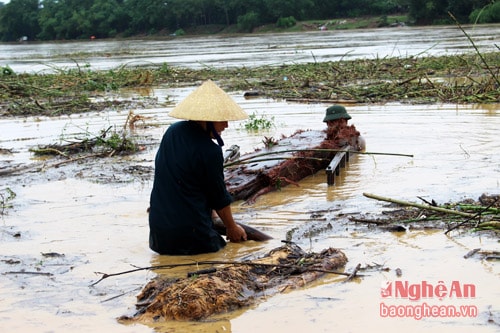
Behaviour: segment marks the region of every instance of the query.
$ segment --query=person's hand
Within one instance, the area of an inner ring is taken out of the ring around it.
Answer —
[[[247,240],[247,236],[245,230],[239,225],[235,223],[234,225],[229,228],[226,227],[226,233],[227,239],[231,241],[236,243],[240,242],[245,241]]]

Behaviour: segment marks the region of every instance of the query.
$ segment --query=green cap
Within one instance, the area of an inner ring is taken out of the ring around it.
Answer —
[[[326,109],[326,114],[324,119],[323,122],[325,122],[329,121],[343,118],[348,120],[352,118],[351,117],[347,112],[344,106],[338,105],[334,105],[329,107]]]

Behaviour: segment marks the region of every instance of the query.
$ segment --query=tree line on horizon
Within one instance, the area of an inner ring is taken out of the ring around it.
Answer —
[[[293,26],[297,21],[322,20],[368,16],[385,16],[395,14],[406,14],[414,25],[446,24],[453,23],[449,12],[461,23],[500,23],[500,0],[263,0],[12,0],[6,4],[0,1],[0,40],[6,42],[22,39],[33,40],[64,40],[96,38],[128,37],[136,35],[154,35],[161,32],[175,33],[196,27],[201,28],[208,25],[235,26],[237,32],[250,32],[258,26],[274,23],[281,27]]]

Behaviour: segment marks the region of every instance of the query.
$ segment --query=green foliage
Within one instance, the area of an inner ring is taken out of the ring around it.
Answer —
[[[10,208],[13,206],[12,205],[8,203],[13,200],[16,196],[16,193],[9,188],[7,187],[8,188],[1,189],[0,192],[0,215],[3,215],[6,208]]]
[[[389,26],[389,23],[388,18],[385,14],[384,16],[380,17],[377,23],[377,26],[380,27],[385,27]]]
[[[289,28],[296,25],[296,19],[292,16],[290,16],[285,18],[281,17],[279,18],[276,24],[277,27],[282,28]]]
[[[8,102],[9,107],[2,110],[8,114],[17,116],[33,114],[43,114],[48,116],[87,112],[91,110],[98,111],[109,107],[128,104],[126,100],[112,102],[106,99],[98,102],[92,101],[88,96],[94,96],[100,92],[107,92],[126,87],[151,87],[162,73],[168,79],[172,78],[168,75],[172,70],[165,64],[163,69],[166,73],[161,70],[155,72],[142,68],[133,68],[129,69],[124,66],[104,71],[92,71],[89,65],[80,65],[74,69],[64,69],[53,67],[55,73],[51,74],[35,75],[18,74],[12,75],[0,75],[0,97],[5,106]]]
[[[116,130],[112,125],[106,129],[101,131],[99,135],[95,136],[86,129],[84,129],[83,137],[75,141],[76,138],[69,138],[64,134],[65,128],[59,139],[60,142],[71,142],[67,144],[53,144],[30,149],[31,152],[38,156],[56,155],[61,155],[66,157],[77,154],[86,153],[99,154],[104,156],[118,154],[130,154],[135,152],[138,150],[137,146],[133,140],[128,134],[125,128],[121,132]]]
[[[3,7],[0,8],[0,39],[4,41],[11,41],[18,40],[25,37],[29,40],[34,40],[40,29],[38,21],[38,0],[13,0]]]
[[[283,17],[283,18],[293,16],[301,20],[309,18],[314,7],[317,1],[313,0],[297,0],[293,1],[281,0],[264,0],[266,12],[270,20],[277,20]]]
[[[452,24],[453,22],[448,14],[451,13],[457,18],[460,23],[474,23],[473,19],[477,17],[479,13],[483,11],[483,8],[492,6],[499,3],[495,0],[424,0],[409,0],[409,17],[417,24],[423,25],[428,24]]]
[[[86,90],[90,87],[115,88],[128,87],[138,88],[166,84],[173,87],[184,83],[210,79],[217,81],[224,81],[231,91],[259,90],[265,98],[282,99],[294,98],[313,101],[330,99],[341,100],[355,100],[361,103],[374,103],[394,101],[437,101],[447,103],[496,103],[500,100],[499,79],[497,69],[500,65],[500,52],[492,52],[481,55],[467,55],[432,57],[404,57],[296,64],[253,68],[246,67],[223,69],[206,68],[195,70],[165,64],[152,69],[121,67],[117,69],[93,71],[79,70],[61,70],[56,74],[34,74],[0,75],[0,98],[7,107],[2,110],[5,116],[52,116],[131,107],[128,100],[100,98],[107,95],[98,90]],[[256,130],[273,127],[273,122],[254,114],[243,128]],[[309,87],[325,86],[329,88],[313,90]],[[293,75],[293,80],[277,79]],[[99,97],[96,101],[90,97]]]
[[[124,14],[128,21],[126,24],[132,34],[150,32],[154,29],[154,31],[160,31],[165,28],[172,19],[171,11],[169,9],[173,10],[173,7],[177,1],[149,0],[128,0],[123,2],[124,10]]]
[[[167,75],[171,73],[171,68],[168,63],[163,63],[159,69],[159,72],[162,74],[167,74]]]
[[[248,0],[244,1],[228,0],[89,0],[12,0],[7,4],[0,7],[0,41],[15,41],[25,36],[29,40],[87,39],[91,37],[102,38],[129,36],[144,34],[180,33],[189,29],[199,32],[205,30],[207,26],[226,26],[235,25],[240,32],[250,32],[260,25],[276,24],[281,28],[290,28],[295,20],[303,21],[368,16],[385,16],[408,12],[413,21],[419,24],[450,23],[448,11],[452,12],[459,21],[465,23],[470,18],[474,22],[498,22],[498,1],[490,0],[337,0],[333,1],[315,0]]]
[[[476,9],[470,14],[469,19],[471,23],[500,23],[500,0],[490,4],[480,9]]]
[[[109,135],[99,137],[95,145],[100,146],[106,149],[110,149],[114,151],[121,152],[136,152],[137,148],[134,142],[127,136],[125,132],[119,133],[116,131],[114,131]]]
[[[447,11],[448,4],[448,0],[410,0],[410,6],[409,14],[415,22],[417,24],[432,24],[444,18],[446,19],[448,18]]]
[[[185,35],[185,31],[182,29],[177,29],[174,33],[175,36],[181,36]]]
[[[260,20],[259,15],[255,12],[252,11],[238,17],[237,22],[238,30],[241,32],[252,32],[252,30],[260,24]]]
[[[15,72],[7,65],[8,66],[0,67],[1,72],[0,74],[3,75],[15,75]]]
[[[245,129],[251,131],[256,131],[265,129],[269,129],[273,127],[274,127],[274,118],[273,116],[270,120],[262,114],[259,118],[256,113],[254,113],[249,116],[249,118],[244,124]]]
[[[387,15],[388,14],[395,13],[403,11],[407,1],[403,0],[404,1],[379,0],[374,0],[372,2],[373,14],[383,14]]]

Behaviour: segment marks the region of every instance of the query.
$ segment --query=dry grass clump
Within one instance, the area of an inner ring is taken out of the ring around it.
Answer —
[[[318,253],[307,253],[295,245],[290,244],[273,250],[266,256],[258,260],[230,264],[217,268],[215,272],[174,280],[159,276],[149,282],[138,296],[137,313],[131,317],[124,316],[118,319],[124,322],[136,321],[143,322],[153,322],[165,320],[200,320],[215,314],[231,311],[258,302],[265,294],[266,298],[272,294],[286,292],[301,287],[319,278],[330,271],[343,267],[347,261],[346,255],[337,249],[330,248]]]

